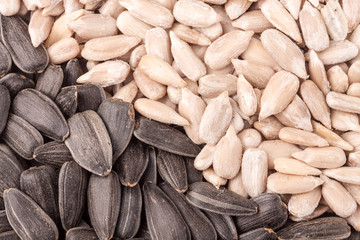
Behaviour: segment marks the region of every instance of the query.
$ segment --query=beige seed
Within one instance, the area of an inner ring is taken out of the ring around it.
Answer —
[[[349,86],[348,76],[347,75],[342,69],[339,65],[334,65],[336,66],[331,67],[327,72],[328,79],[330,83],[331,87],[331,90],[335,92],[344,93],[346,92]]]
[[[257,116],[260,112],[261,108],[261,97],[263,92],[264,91],[257,88],[254,88],[254,90],[257,100],[257,107],[256,114]]]
[[[337,147],[325,147],[321,148],[313,147],[307,147],[306,149],[300,152],[296,152],[292,154],[292,158],[293,157],[304,162],[313,167],[320,168],[335,168],[340,167],[344,165],[346,161],[346,157],[344,151],[341,149]]]
[[[135,37],[131,37],[124,35],[118,35],[114,36],[104,37],[92,39],[86,42],[81,52],[82,57],[88,60],[99,61],[103,61],[123,56],[131,49],[140,43],[141,39]]]
[[[116,99],[120,99],[126,102],[132,102],[135,98],[138,92],[138,89],[134,80],[132,80],[132,81],[122,87],[116,92],[112,98]]]
[[[44,16],[42,15],[42,11],[40,9],[33,11],[33,12],[30,19],[29,26],[29,32],[33,46],[36,48],[37,47],[44,41],[47,39],[50,33],[52,27],[54,23],[54,18],[50,16]]]
[[[180,77],[185,78],[185,77],[184,73],[182,73],[177,62],[174,60],[172,63],[172,68],[178,73]]]
[[[240,115],[235,111],[233,111],[233,117],[230,123],[234,128],[236,133],[239,133],[242,129],[243,131],[244,125],[244,121]]]
[[[232,74],[234,72],[234,68],[232,64],[230,64],[224,67],[225,68],[217,69],[212,69],[208,66],[206,66],[207,74],[224,74],[222,75],[228,74]]]
[[[261,110],[259,116],[260,121],[274,114],[276,114],[284,110],[288,105],[294,98],[299,87],[299,80],[296,76],[289,72],[281,71],[274,74],[269,81],[262,95],[261,100]]]
[[[326,97],[326,103],[333,109],[348,112],[360,114],[360,98],[351,96],[344,94],[334,92],[330,92]]]
[[[268,171],[268,162],[266,152],[262,150],[254,148],[250,148],[245,151],[242,159],[241,168],[241,172],[243,185],[246,191],[250,197],[255,197],[264,192],[266,188],[267,179]]]
[[[212,145],[206,144],[202,149],[198,155],[196,157],[194,161],[194,167],[198,170],[205,170],[209,168],[212,165],[215,151],[215,145]]]
[[[261,41],[263,45],[266,50],[275,60],[283,69],[291,72],[298,76],[299,78],[306,79],[307,75],[305,67],[305,59],[303,54],[298,46],[293,42],[285,35],[279,31],[274,29],[269,29],[264,31],[261,35]]]
[[[163,60],[169,64],[173,63],[172,62],[172,57],[170,47],[170,39],[167,32],[162,28],[157,27],[151,29],[146,32],[145,37],[145,45],[147,53],[147,54],[156,56]]]
[[[23,0],[25,1],[20,1],[20,7],[18,12],[17,13],[18,15],[23,17],[24,16],[28,13],[28,9],[26,8],[25,3],[27,0]]]
[[[279,132],[279,138],[284,141],[287,142],[300,145],[313,147],[324,147],[329,146],[328,142],[323,138],[313,133],[306,131],[294,128],[288,127],[283,127]]]
[[[116,24],[118,29],[124,34],[129,36],[138,37],[142,39],[145,39],[145,35],[148,30],[152,28],[149,24],[145,23],[139,19],[133,16],[127,11],[124,11],[120,13],[120,14],[117,18]]]
[[[17,14],[20,8],[21,2],[20,0],[10,0],[12,1],[5,0],[1,0],[0,3],[0,14],[1,14],[5,16],[11,16]]]
[[[186,86],[186,82],[178,75],[168,63],[156,56],[152,55],[146,55],[141,58],[141,59],[138,65],[139,70],[140,70],[153,80],[162,84],[171,86],[176,87],[184,87]]]
[[[347,20],[348,26],[348,32],[352,32],[358,25],[360,22],[360,17],[359,12],[360,6],[359,1],[343,0],[342,1],[342,8],[345,16]]]
[[[257,99],[253,88],[249,82],[247,81],[243,75],[240,75],[237,80],[237,91],[238,101],[240,109],[245,115],[250,116],[254,115],[256,111],[257,107]]]
[[[353,197],[358,204],[360,204],[360,186],[358,185],[345,183],[343,184],[348,191]]]
[[[348,159],[348,165],[352,167],[360,167],[360,151],[356,151],[358,152],[353,152],[349,154]]]
[[[56,64],[60,64],[65,62],[71,59],[76,57],[79,53],[80,51],[79,46],[77,42],[74,38],[64,38],[57,42],[47,49],[49,57],[51,63]]]
[[[360,129],[359,118],[357,114],[353,113],[345,112],[337,110],[332,110],[331,114],[331,118],[332,126],[336,129],[342,131],[360,131]]]
[[[321,198],[321,189],[322,188],[318,187],[307,193],[296,194],[292,195],[288,203],[288,209],[291,214],[296,217],[304,217],[309,215],[314,212],[314,211],[318,205]]]
[[[117,0],[107,0],[107,1],[103,3],[101,7],[99,9],[99,13],[103,15],[107,15],[113,17],[114,19],[118,19],[117,18],[120,14],[122,12],[126,9],[122,6],[120,4]]]
[[[77,83],[87,83],[98,84],[104,87],[119,84],[125,80],[128,75],[130,70],[130,66],[126,62],[119,60],[112,61],[107,61],[99,64],[95,66],[88,72],[82,75],[77,79]]]
[[[94,67],[99,64],[99,62],[91,60],[89,60],[88,62],[87,60],[86,66],[88,71]]]
[[[259,121],[254,122],[254,126],[257,130],[261,132],[264,137],[268,140],[273,139],[278,139],[280,130],[284,127],[274,116],[271,116]]]
[[[206,69],[205,65],[197,56],[193,51],[189,44],[177,37],[174,32],[170,31],[171,45],[171,52],[180,69],[185,75],[188,78],[193,81],[197,81],[200,78],[206,74]]]
[[[301,44],[302,42],[302,38],[298,27],[297,24],[294,19],[280,2],[276,0],[264,0],[261,4],[260,8],[265,17],[269,20],[269,22],[273,25],[278,29],[283,32],[298,43]]]
[[[329,82],[327,78],[327,74],[324,66],[320,59],[318,57],[315,51],[311,50],[310,49],[310,54],[309,67],[310,77],[315,83],[318,87],[323,93],[325,95],[329,93],[330,91],[330,87]]]
[[[359,97],[360,99],[360,83],[354,83],[350,85],[346,93],[348,93],[346,94],[350,96]]]
[[[60,16],[65,10],[63,4],[64,3],[60,0],[54,0],[56,1],[51,1],[51,4],[47,7],[43,8],[42,12],[43,16]]]
[[[178,108],[179,114],[188,120],[190,124],[187,126],[183,126],[186,133],[193,142],[197,144],[201,144],[205,142],[200,138],[199,133],[199,128],[202,117],[206,107],[206,105],[202,99],[194,94],[187,88],[181,88],[181,99],[179,103]]]
[[[302,2],[301,0],[280,0],[280,1],[289,12],[295,20],[297,20],[299,16],[299,13]]]
[[[209,98],[216,97],[222,93],[224,91],[228,91],[229,95],[232,95],[236,93],[237,89],[237,78],[233,75],[229,74],[225,75],[221,74],[209,74],[211,75],[206,75],[200,78],[199,81],[199,88],[198,90],[200,95],[203,97]]]
[[[204,179],[212,184],[216,187],[219,188],[221,186],[226,184],[227,183],[227,179],[221,177],[217,175],[213,169],[213,168],[210,167],[202,172]]]
[[[295,222],[306,221],[314,219],[320,216],[329,210],[329,207],[327,205],[319,204],[317,208],[309,215],[304,217],[296,217],[292,215],[289,216],[290,219]]]
[[[308,192],[323,184],[324,182],[323,180],[317,177],[310,176],[306,176],[290,175],[277,172],[269,175],[267,182],[267,189],[274,193],[283,194],[296,194]]]
[[[252,85],[257,88],[264,89],[268,83],[271,77],[275,74],[274,70],[270,67],[258,62],[246,60],[232,59],[231,61],[234,67],[237,74],[238,76],[243,75],[251,84]]]
[[[209,38],[204,34],[183,24],[179,23],[175,23],[171,29],[181,40],[185,41],[190,44],[194,44],[202,46],[207,46],[211,44],[211,42]]]
[[[274,169],[274,160],[278,158],[290,158],[293,153],[301,151],[302,150],[295,145],[279,140],[268,140],[260,143],[261,144],[257,147],[262,150],[263,150],[267,153],[268,161],[269,166],[267,167],[270,169]]]
[[[358,206],[356,211],[350,216],[346,219],[349,225],[351,225],[356,231],[360,231],[360,207]]]
[[[229,180],[228,183],[228,189],[246,198],[248,197],[248,195],[244,187],[242,179],[241,171],[239,171],[239,172],[235,178]]]
[[[232,22],[232,26],[239,28],[246,31],[253,31],[256,33],[260,33],[266,30],[266,29],[273,28],[273,26],[262,13],[259,9],[254,11],[249,11],[242,14],[240,18],[237,19]]]
[[[184,88],[176,88],[169,86],[167,88],[167,93],[171,101],[176,104],[180,104],[179,103],[182,97],[182,89]],[[192,92],[193,94],[198,95],[198,88],[197,83],[186,78],[183,80],[185,80],[187,84],[186,88]]]
[[[325,100],[325,98],[323,94],[313,81],[309,80],[305,80],[301,85],[300,90],[301,95],[303,99],[310,111],[313,118],[319,121],[328,128],[331,129],[330,109],[329,108]]]
[[[256,130],[252,128],[248,128],[250,129],[245,129],[243,130],[237,135],[241,142],[244,150],[246,150],[250,148],[254,148],[258,147],[261,142],[262,138],[260,133]]]
[[[274,116],[284,125],[290,127],[302,129],[307,131],[311,131],[313,130],[311,122],[311,117],[310,112],[306,105],[301,98],[297,95],[296,94],[293,100],[284,110]]]
[[[360,25],[358,25],[352,33],[349,38],[350,41],[355,44],[358,48],[359,50],[360,48],[360,34],[359,36],[360,30]],[[360,59],[360,54],[357,55],[357,56],[350,61],[350,63],[352,63]]]
[[[189,122],[175,111],[171,108],[164,104],[150,99],[144,98],[140,98],[136,100],[134,104],[134,108],[141,114],[151,119],[153,119],[157,121],[169,124],[175,124],[180,126],[184,126],[189,125]]]
[[[220,69],[225,67],[230,64],[232,58],[237,58],[240,54],[244,52],[248,46],[253,33],[252,31],[244,31],[236,30],[225,34],[213,42],[208,48],[205,53],[204,60],[207,65],[211,68],[217,70],[215,69]]]
[[[64,10],[65,8],[65,13],[69,13],[77,11],[77,10],[81,10],[83,8],[83,4],[78,0],[63,0]]]
[[[141,93],[148,98],[154,100],[158,100],[165,96],[166,92],[166,86],[151,79],[142,72],[138,68],[134,70],[133,76],[135,81]]]
[[[157,2],[153,0],[119,0],[119,3],[124,7],[135,17],[142,20],[144,22],[153,26],[160,27],[167,29],[171,27],[174,21],[174,18],[169,9],[166,8]]]
[[[225,3],[224,8],[227,14],[231,20],[237,19],[239,17],[248,10],[252,3],[251,1],[247,0],[229,0]]]
[[[200,123],[199,134],[200,138],[204,140],[207,144],[216,144],[225,133],[231,121],[233,114],[231,105],[229,99],[228,92],[225,91],[217,97],[210,102],[207,106],[203,115]]]
[[[23,2],[22,0],[23,4],[27,10],[31,11],[35,10],[37,6],[36,3],[31,0],[23,0]]]
[[[312,167],[301,161],[291,158],[276,158],[274,161],[274,169],[282,173],[296,175],[320,175],[321,171],[316,168]]]
[[[50,33],[46,41],[45,42],[45,47],[49,47],[56,42],[62,39],[67,38],[72,36],[73,32],[68,26],[68,24],[78,19],[79,18],[84,15],[85,11],[85,10],[81,9],[79,10],[73,12],[67,13],[66,13],[61,16],[55,21]]]
[[[359,60],[355,62],[350,66],[348,73],[349,82],[350,84],[355,83],[360,83],[360,60]]]
[[[230,103],[233,110],[233,112],[235,112],[245,120],[252,124],[255,121],[253,121],[241,111],[239,107],[237,102],[234,99],[238,98],[236,97],[238,96],[234,95],[233,98],[229,98]]]
[[[221,23],[216,23],[212,25],[207,27],[195,27],[194,29],[200,32],[206,36],[206,37],[210,39],[211,42],[215,41],[218,38],[224,33],[222,27]]]
[[[175,3],[173,11],[173,15],[177,21],[183,24],[194,27],[208,27],[212,25],[221,21],[222,20],[221,16],[217,14],[213,8],[207,4],[201,1],[197,0],[180,0]]]
[[[334,132],[331,130],[325,127],[319,123],[315,121],[312,121],[312,125],[315,133],[320,136],[327,140],[330,145],[336,147],[338,147],[346,151],[352,151],[354,147],[349,143],[347,142]]]
[[[142,56],[146,55],[146,49],[144,44],[142,44],[133,49],[131,52],[129,63],[129,64],[132,70],[135,70],[137,67],[140,60]]]
[[[322,186],[322,195],[329,207],[333,210],[335,214],[341,217],[346,218],[353,214],[356,210],[357,206],[356,202],[349,192],[338,182],[334,180],[332,180],[327,177],[323,175],[321,175],[321,179],[325,182]]]
[[[223,178],[230,179],[234,178],[238,173],[240,169],[241,165],[242,151],[242,146],[240,140],[237,136],[234,128],[230,125],[226,133],[220,140],[216,146],[214,154],[213,163],[213,168],[216,174]]]
[[[343,40],[346,38],[348,31],[348,27],[347,20],[338,0],[329,0],[324,7],[320,9],[322,15],[327,28],[329,34],[332,39],[336,41]]]
[[[335,179],[341,182],[352,184],[360,185],[360,168],[358,167],[339,167],[341,168],[329,169],[323,170],[322,173],[327,176],[331,178]]]
[[[236,30],[237,29],[232,26],[232,22],[231,20],[227,14],[223,6],[213,6],[213,8],[222,18],[221,22],[220,23],[222,27],[224,33],[227,33],[231,31]]]
[[[349,131],[341,135],[341,136],[344,140],[348,142],[353,146],[355,151],[359,151],[360,149],[360,133],[358,132],[353,131]]]
[[[347,40],[344,40],[340,41],[330,41],[330,43],[329,48],[326,49],[318,53],[318,56],[325,66],[326,65],[336,64],[348,61],[352,59],[356,56],[358,55],[359,50],[355,44]]]

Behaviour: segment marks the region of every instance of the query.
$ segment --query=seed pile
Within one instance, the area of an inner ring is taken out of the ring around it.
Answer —
[[[358,239],[360,230],[360,52],[360,2],[352,0],[55,0],[0,0],[0,134],[0,239],[278,239]]]

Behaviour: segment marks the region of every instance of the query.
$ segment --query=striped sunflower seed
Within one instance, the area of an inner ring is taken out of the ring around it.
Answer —
[[[106,96],[104,90],[100,85],[94,84],[86,84],[82,85],[77,85],[77,110],[78,112],[82,112],[87,110],[91,110],[96,111],[100,105],[106,98]]]
[[[142,176],[140,184],[141,184],[141,186],[146,182],[151,182],[155,184],[157,184],[158,175],[156,159],[157,158],[157,154],[154,147],[150,146],[148,146],[149,157],[149,161],[146,169]]]
[[[59,93],[58,93],[56,97],[55,102],[63,114],[65,118],[68,118],[75,114],[78,106],[78,90],[77,86],[69,86],[61,89]]]
[[[254,230],[253,230],[239,235],[239,238],[245,240],[259,240],[263,239],[274,240],[278,239],[277,236],[277,235],[272,229],[266,228],[259,228]]]
[[[83,73],[83,71],[77,58],[76,58],[69,60],[66,65],[64,71],[64,77],[63,86],[65,86],[76,85],[76,81],[78,77],[80,77]]]
[[[30,79],[23,75],[15,73],[10,73],[1,78],[0,80],[0,84],[6,86],[10,93],[11,99],[13,99],[17,94],[17,93],[26,88],[33,88],[36,86],[35,85],[34,81]]]
[[[202,172],[198,170],[194,167],[194,161],[195,159],[190,157],[186,157],[184,158],[185,162],[187,175],[188,184],[193,184],[191,183],[202,181],[203,177],[202,176]]]
[[[93,229],[88,227],[74,227],[76,228],[69,229],[66,233],[66,239],[69,240],[97,240],[98,238],[98,237]]]
[[[217,233],[218,238],[222,240],[227,240],[231,239],[236,240],[238,239],[238,236],[236,228],[233,220],[231,216],[219,214],[207,211],[203,211],[214,227]]]
[[[12,229],[11,225],[10,224],[7,219],[6,212],[5,210],[1,210],[0,213],[0,232],[2,233],[7,231],[11,231]]]
[[[2,133],[6,126],[8,118],[11,101],[10,98],[10,93],[6,86],[2,85],[0,85],[0,112],[2,113],[0,119],[0,133]]]
[[[6,73],[10,71],[12,64],[12,59],[10,54],[7,49],[3,44],[4,43],[0,43],[0,57],[1,61],[0,68],[0,76],[3,77]]]
[[[39,74],[36,83],[35,89],[41,92],[53,100],[55,100],[55,99],[59,92],[63,83],[64,74],[62,69],[61,66],[57,65],[49,65],[45,70],[43,73]]]

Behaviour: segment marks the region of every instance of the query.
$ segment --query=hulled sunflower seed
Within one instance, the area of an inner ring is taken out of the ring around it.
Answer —
[[[78,106],[78,95],[77,86],[69,86],[61,89],[59,93],[58,93],[56,97],[55,102],[63,114],[65,118],[68,118],[75,114]]]
[[[235,178],[229,180],[227,188],[231,191],[232,191],[246,198],[248,198],[249,195],[248,194],[246,191],[243,183],[241,171],[239,171],[239,172]],[[226,184],[225,182],[224,186]]]
[[[353,152],[349,154],[348,158],[348,162],[349,166],[356,167],[360,167],[360,151],[356,151],[358,152]]]
[[[10,53],[15,64],[20,70],[26,73],[31,73],[40,72],[44,71],[49,61],[49,57],[43,45],[36,48],[33,47],[28,31],[28,27],[24,21],[18,16],[8,17],[1,15],[0,19],[1,27],[1,38],[3,43]]]
[[[49,65],[43,73],[39,74],[36,83],[35,89],[41,92],[53,100],[55,100],[55,99],[58,94],[63,83],[63,79],[64,75],[61,66],[57,65]]]
[[[236,83],[237,79],[234,75],[228,74],[225,75],[221,74],[210,74],[202,77],[198,80],[199,86],[198,91],[201,96],[204,97],[216,97],[225,91],[228,91],[229,95],[233,95],[237,90],[237,85]]]
[[[141,93],[147,97],[148,98],[154,100],[158,100],[165,96],[166,94],[167,87],[164,85],[158,82],[153,80],[137,68],[134,72],[133,75],[135,81]]]
[[[106,98],[105,92],[101,86],[96,84],[85,84],[83,85],[78,85],[77,88],[77,102],[78,100],[77,106],[77,110],[78,112],[82,112],[87,110],[91,110],[96,111],[100,105]]]
[[[325,95],[329,93],[330,91],[330,87],[329,82],[327,78],[327,74],[325,70],[325,68],[323,64],[314,50],[310,50],[309,69],[310,76],[311,80],[313,80],[318,87],[323,93]]]
[[[238,236],[236,228],[233,220],[231,216],[219,214],[207,211],[203,211],[205,215],[206,215],[213,225],[217,233],[217,236],[222,240],[228,240],[232,239],[233,240],[237,240]]]
[[[114,99],[122,100],[122,101],[130,103],[133,102],[136,97],[138,93],[138,88],[134,79],[127,84],[122,87],[117,91],[116,91],[112,97]]]
[[[357,56],[359,50],[355,44],[347,40],[344,40],[340,41],[330,41],[330,44],[328,48],[318,53],[318,58],[322,61],[324,65],[338,64],[339,63],[345,62],[352,59]]]
[[[190,185],[188,191],[186,195],[187,200],[193,205],[199,208],[204,210],[209,211],[216,213],[237,216],[247,216],[256,214],[258,210],[257,204],[253,201],[245,198],[229,190],[225,189],[216,189],[212,184],[204,182],[198,182]]]
[[[337,147],[325,147],[321,148],[313,147],[309,147],[305,149],[305,150],[293,153],[292,156],[297,159],[302,161],[313,167],[320,168],[334,168],[339,167],[345,164],[346,160],[346,158],[345,154],[343,150]]]
[[[58,239],[59,235],[58,229],[52,219],[42,210],[40,206],[35,203],[31,198],[19,190],[15,188],[11,188],[4,191],[4,195],[6,214],[10,224],[18,236],[19,236],[23,239]]]
[[[212,167],[210,167],[205,170],[202,171],[202,174],[204,178],[207,182],[209,182],[214,185],[214,186],[218,188],[223,185],[226,185],[227,181],[227,179],[219,176],[220,175],[217,175]]]
[[[59,177],[59,181],[58,192],[59,196],[58,200],[59,204],[59,210],[62,226],[66,231],[74,227],[78,226],[85,208],[88,179],[87,172],[82,168],[74,161],[70,161],[63,164],[60,170]]]
[[[288,209],[291,214],[296,217],[304,217],[309,215],[314,212],[314,211],[318,205],[321,198],[321,189],[322,188],[318,187],[310,191],[305,193],[297,194],[292,195],[288,203]]]
[[[347,75],[342,69],[339,65],[334,65],[336,66],[331,67],[327,72],[328,79],[330,83],[331,89],[332,91],[337,92],[344,93],[348,90],[349,86],[348,76]]]
[[[54,18],[50,16],[47,16],[43,15],[43,11],[42,9],[38,9],[32,12],[28,28],[32,44],[36,49],[41,43],[47,39],[50,33],[52,27],[54,23]]]
[[[284,141],[287,142],[295,144],[300,145],[306,146],[325,147],[329,146],[328,142],[323,138],[313,133],[295,128],[285,127],[279,131],[279,138]]]
[[[119,30],[124,34],[128,36],[137,37],[145,40],[145,36],[146,32],[152,28],[152,26],[140,20],[141,18],[134,17],[134,16],[127,11],[123,11],[117,18],[117,20],[116,24]]]
[[[239,237],[240,239],[245,240],[259,240],[263,239],[274,240],[278,239],[277,236],[277,235],[272,229],[266,228],[259,228],[248,232],[240,234]]]
[[[299,218],[292,215],[289,216],[289,220],[290,219],[295,222],[298,222],[311,220],[316,218],[322,215],[326,212],[330,210],[330,208],[326,205],[319,204],[317,208],[309,215],[304,217],[301,217]]]
[[[120,208],[121,210],[118,218],[115,232],[114,236],[124,239],[129,239],[134,237],[138,231],[140,225],[142,206],[142,196],[140,187],[137,183],[137,186],[131,187],[122,186],[121,195],[121,199]]]
[[[332,126],[336,129],[342,131],[360,131],[360,127],[358,115],[355,113],[345,112],[338,110],[333,110],[331,113],[331,118]]]
[[[340,40],[344,40],[346,38],[348,31],[348,27],[347,20],[344,13],[338,0],[331,0],[327,2],[325,6],[320,9],[322,16],[327,27],[327,30],[331,38],[336,41]]]
[[[5,16],[11,16],[17,14],[20,8],[21,2],[20,0],[14,0],[16,1],[9,2],[5,1],[1,1],[0,6],[0,13]]]
[[[171,52],[170,47],[170,39],[168,34],[163,28],[157,27],[148,30],[145,35],[145,46],[147,54],[156,56],[163,60],[169,64],[171,64],[172,60]]]
[[[237,91],[238,101],[240,109],[246,116],[250,116],[254,115],[257,109],[257,99],[255,93],[255,92],[252,86],[242,74],[238,76],[237,83]]]
[[[323,170],[322,173],[327,176],[342,182],[352,184],[360,185],[360,177],[359,179],[360,173],[360,168],[356,167],[339,167],[341,168],[327,169]]]
[[[256,33],[260,33],[267,29],[272,28],[273,26],[263,14],[260,10],[253,10],[255,11],[250,11],[246,12],[243,14],[237,19],[232,22],[232,26],[239,28],[246,31],[253,31]]]
[[[69,240],[97,240],[98,238],[98,237],[93,229],[89,227],[74,227],[76,228],[69,229],[66,233],[66,239]]]
[[[191,234],[189,229],[181,214],[175,205],[165,193],[158,187],[154,183],[146,182],[143,187],[143,191],[145,207],[147,223],[150,232],[151,238],[162,239],[191,239]]]
[[[243,0],[230,0],[225,3],[224,8],[226,13],[231,20],[236,19],[248,10],[252,3],[251,1]]]
[[[154,121],[148,119],[144,117],[141,117],[136,124],[134,134],[136,138],[145,143],[156,147],[162,150],[166,151],[183,156],[194,157],[200,152],[200,148],[189,139],[186,135],[179,131],[167,125]]]
[[[254,122],[254,128],[258,130],[264,137],[264,138],[268,140],[273,139],[278,139],[280,130],[285,126],[273,116],[271,116],[259,121]]]
[[[33,89],[26,89],[18,93],[13,102],[12,105],[13,112],[24,119],[36,128],[45,135],[55,140],[63,141],[69,134],[69,129],[65,119],[63,115],[57,106],[50,98],[38,91]]]
[[[276,158],[274,161],[274,169],[282,173],[297,175],[320,175],[321,171],[319,169],[312,167],[301,161],[295,159],[289,158]]]
[[[211,166],[213,162],[213,159],[215,151],[215,145],[206,144],[201,150],[199,154],[196,157],[194,163],[195,168],[199,170],[205,170]]]
[[[330,92],[326,97],[326,102],[332,109],[359,114],[360,114],[360,98],[351,96],[344,94],[334,92]]]
[[[6,73],[10,71],[12,65],[12,61],[11,56],[7,49],[3,44],[4,43],[0,43],[0,57],[1,61],[0,68],[0,76],[3,77]]]
[[[193,29],[186,25],[179,23],[175,23],[171,29],[180,39],[190,44],[195,44],[201,46],[209,46],[211,43],[210,39],[204,34],[194,29]]]

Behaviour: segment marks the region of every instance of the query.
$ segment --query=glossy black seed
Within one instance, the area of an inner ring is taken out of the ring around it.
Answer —
[[[68,118],[75,114],[77,109],[78,101],[78,97],[77,86],[69,86],[61,89],[55,100],[55,102],[58,106],[61,111],[64,115],[65,118]]]
[[[64,72],[64,77],[63,86],[69,86],[78,84],[76,82],[77,78],[81,76],[83,73],[83,71],[77,58],[68,61],[65,67]]]
[[[202,171],[197,170],[194,166],[194,160],[196,159],[188,157],[184,157],[186,168],[188,184],[191,184],[197,182],[201,182],[203,177],[202,176]]]
[[[19,92],[24,89],[29,88],[33,88],[36,86],[35,85],[34,81],[29,78],[26,77],[26,76],[16,73],[10,73],[1,78],[0,80],[0,84],[6,86],[8,89],[10,93],[11,98],[13,99],[17,94]]]
[[[149,157],[149,161],[146,169],[142,176],[142,177],[140,182],[142,186],[145,182],[151,182],[155,184],[157,184],[157,180],[158,176],[157,171],[157,165],[156,160],[157,156],[155,148],[151,146],[146,146],[148,147]]]
[[[230,239],[237,240],[238,238],[238,234],[233,220],[230,216],[226,215],[218,214],[212,212],[204,211],[205,216],[206,215],[213,225],[217,232],[219,239],[224,240],[232,240]]]
[[[72,155],[67,147],[63,142],[51,141],[47,143],[39,146],[35,148],[33,156],[35,160],[43,164],[51,165],[58,168],[62,166],[65,162],[69,161],[73,161]]]
[[[61,66],[57,65],[52,65],[51,63],[45,70],[45,71],[39,74],[36,83],[35,89],[41,92],[53,100],[55,99],[61,88],[63,81],[64,75]]]
[[[105,92],[101,86],[93,84],[85,84],[83,85],[77,85],[78,99],[77,111],[80,112],[87,111],[85,110],[90,110],[97,111],[97,110],[100,105],[106,98]]]

